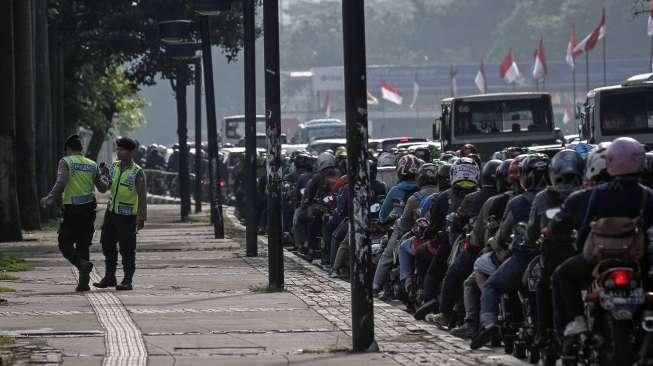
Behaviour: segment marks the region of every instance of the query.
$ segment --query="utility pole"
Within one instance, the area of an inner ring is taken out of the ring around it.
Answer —
[[[197,57],[194,61],[194,79],[195,125],[195,151],[194,166],[195,180],[194,189],[195,213],[199,213],[202,209],[202,188],[203,166],[202,133],[202,72],[201,59]]]
[[[181,203],[181,221],[184,222],[188,220],[188,216],[190,212],[190,200],[188,154],[187,131],[187,116],[186,95],[188,66],[185,62],[177,61],[176,70],[176,81],[175,90],[177,109],[178,129],[177,129],[179,145],[178,170],[179,192]]]
[[[246,173],[246,203],[247,207],[246,226],[246,255],[249,257],[254,257],[258,255],[257,241],[258,227],[257,194],[257,170],[256,125],[256,102],[255,31],[255,5],[254,0],[243,0],[244,40],[244,82],[245,116],[245,129],[246,161],[245,165]]]
[[[349,233],[351,268],[352,336],[353,352],[362,352],[379,351],[374,336],[372,281],[374,271],[371,260],[371,248],[369,238],[369,168],[367,164],[368,138],[366,61],[365,40],[364,0],[342,0],[345,93],[347,134],[348,170],[351,199]]]
[[[214,228],[214,238],[219,239],[224,238],[224,230],[222,210],[222,197],[220,187],[218,183],[220,175],[218,159],[219,155],[217,124],[215,105],[215,98],[211,49],[210,30],[210,20],[209,16],[200,16],[200,25],[202,41],[202,53],[204,68],[204,79],[206,103],[207,123],[207,131],[209,166],[209,195],[211,211],[211,218]]]
[[[283,249],[282,239],[281,190],[281,149],[280,138],[281,134],[280,85],[279,44],[279,15],[278,0],[266,0],[263,4],[264,17],[265,81],[266,118],[267,144],[268,149],[267,160],[267,174],[268,246],[269,268],[269,288],[278,291],[283,290],[284,284]]]

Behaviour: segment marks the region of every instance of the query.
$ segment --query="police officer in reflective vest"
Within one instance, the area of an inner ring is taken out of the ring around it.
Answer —
[[[64,147],[65,156],[59,161],[56,182],[48,195],[42,198],[40,203],[43,208],[56,203],[62,199],[63,206],[58,235],[59,248],[64,257],[79,270],[79,281],[75,291],[89,291],[89,278],[93,265],[89,260],[89,247],[93,239],[96,203],[94,192],[94,185],[101,192],[105,192],[108,187],[108,183],[99,173],[97,164],[82,154],[82,143],[78,135],[72,135],[66,139]]]
[[[105,257],[105,276],[101,281],[93,284],[97,288],[105,288],[115,286],[117,290],[132,290],[135,267],[136,241],[136,232],[144,227],[147,214],[146,191],[146,179],[143,169],[133,161],[132,154],[138,144],[130,138],[121,138],[116,141],[118,161],[114,162],[108,172],[111,182],[109,199],[102,229],[101,241],[103,253]],[[121,283],[117,284],[116,275],[117,259],[118,251],[122,258],[124,277]],[[119,243],[119,250],[116,249]]]

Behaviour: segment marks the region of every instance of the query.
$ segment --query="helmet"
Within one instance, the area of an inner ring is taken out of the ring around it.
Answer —
[[[317,160],[317,171],[321,171],[327,168],[332,168],[336,166],[335,156],[331,153],[327,151],[326,151],[319,154]]]
[[[458,156],[461,157],[466,157],[470,155],[471,154],[477,154],[478,152],[475,146],[471,144],[464,144],[458,152]]]
[[[589,152],[586,163],[584,178],[584,182],[594,182],[606,180],[609,176],[607,173],[607,166],[606,153],[607,149],[611,143],[609,142],[603,142]]]
[[[451,168],[450,178],[451,184],[463,189],[470,189],[474,188],[478,185],[479,171],[479,167],[471,158],[463,157],[455,161]]]
[[[344,157],[342,156],[346,157],[347,155],[347,151],[346,147],[342,146],[340,146],[336,148],[335,155],[337,158]]]
[[[417,173],[419,168],[424,162],[418,159],[413,155],[409,154],[401,157],[399,160],[397,168],[397,174],[400,180],[403,179],[411,179],[415,177]]]
[[[519,182],[520,174],[520,169],[521,165],[527,156],[526,154],[523,154],[518,156],[513,159],[512,160],[509,166],[508,173],[508,179],[512,182],[517,183]]]
[[[607,171],[610,176],[616,176],[629,175],[641,173],[644,169],[645,161],[645,151],[642,145],[635,139],[628,137],[621,137],[614,140],[608,148],[606,152]]]
[[[447,163],[444,163],[439,166],[437,170],[437,174],[436,178],[439,191],[441,192],[449,188],[451,184],[450,178],[451,172],[451,164]]]
[[[584,143],[578,143],[574,144],[571,144],[567,145],[567,149],[570,149],[575,151],[580,154],[583,159],[586,159],[589,153],[594,147],[595,146],[590,144]]]
[[[420,187],[430,185],[435,185],[437,182],[437,170],[438,170],[436,165],[431,163],[424,163],[419,169],[417,175],[417,182]]]
[[[509,174],[509,169],[513,159],[508,159],[501,162],[501,164],[497,167],[495,175],[496,179],[496,186],[498,192],[504,192],[508,190],[513,184],[518,182],[510,180]]]
[[[520,155],[525,154],[527,153],[527,149],[521,147],[517,147],[514,146],[505,148],[503,152],[506,159],[513,159]]]
[[[455,154],[451,152],[446,152],[441,155],[439,160],[443,161],[444,162],[450,162],[454,157],[455,159]]]
[[[539,153],[534,153],[526,156],[526,157],[520,165],[519,172],[521,186],[525,189],[541,188],[547,185],[547,173],[550,158],[547,155]]]
[[[549,179],[555,191],[564,194],[568,194],[579,188],[581,186],[585,163],[582,157],[577,151],[566,149],[555,154],[549,166]]]
[[[431,162],[432,160],[431,156],[431,152],[429,148],[425,146],[419,146],[414,149],[414,155],[418,158],[425,162]]]
[[[494,187],[496,183],[497,179],[497,168],[502,164],[502,160],[498,160],[494,159],[496,160],[491,160],[486,163],[483,167],[481,171],[481,185],[484,187]]]
[[[294,165],[296,169],[312,170],[314,165],[314,157],[311,155],[307,153],[300,153],[294,156]]]

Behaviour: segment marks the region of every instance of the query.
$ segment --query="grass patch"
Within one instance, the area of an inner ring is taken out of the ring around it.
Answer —
[[[0,293],[13,292],[17,291],[14,289],[12,289],[14,288],[0,286]]]
[[[256,285],[253,285],[249,286],[249,290],[256,293],[269,293],[278,292],[277,290],[271,289],[266,285],[260,284]]]
[[[14,276],[3,271],[4,272],[0,272],[0,281],[13,281],[18,280],[18,277]]]
[[[12,337],[4,336],[0,335],[0,346],[5,345],[9,345],[14,343],[14,338]]]
[[[8,255],[0,253],[0,272],[3,271],[15,272],[18,271],[28,271],[33,269],[33,267],[25,262],[24,260]]]
[[[335,346],[325,349],[302,349],[301,352],[303,354],[321,354],[334,353],[338,353],[351,352],[351,349],[346,347],[341,347]]]

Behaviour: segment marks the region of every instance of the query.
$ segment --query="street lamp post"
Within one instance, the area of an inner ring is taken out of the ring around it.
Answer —
[[[348,170],[351,199],[349,233],[351,268],[352,340],[354,352],[379,351],[374,336],[372,281],[374,270],[371,260],[371,248],[369,238],[369,170],[367,164],[368,142],[366,59],[365,52],[364,0],[342,0],[345,89],[348,163]]]
[[[202,104],[201,100],[202,88],[202,72],[201,59],[196,57],[194,64],[194,84],[195,88],[194,92],[195,108],[195,157],[194,162],[195,184],[194,190],[195,208],[195,213],[198,213],[202,211],[202,188],[203,166],[202,135]]]
[[[247,198],[246,235],[246,255],[250,257],[258,256],[257,239],[258,229],[257,194],[257,174],[256,169],[257,159],[256,136],[256,102],[255,35],[255,5],[254,0],[243,0],[244,53],[245,125],[246,163],[246,194]]]
[[[264,19],[264,34],[265,90],[266,114],[267,147],[268,151],[267,157],[268,227],[269,288],[278,291],[283,290],[284,284],[281,206],[281,147],[280,143],[281,129],[280,117],[281,113],[280,106],[280,77],[279,54],[279,17],[278,0],[266,0],[263,5]]]

